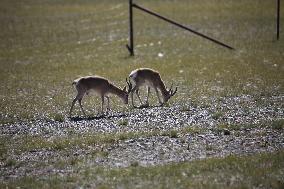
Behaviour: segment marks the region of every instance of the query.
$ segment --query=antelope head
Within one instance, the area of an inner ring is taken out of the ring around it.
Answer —
[[[168,91],[167,90],[168,93],[165,99],[165,103],[164,101],[165,104],[171,97],[175,95],[177,91],[177,86],[173,92],[172,86],[173,88],[173,83]]]

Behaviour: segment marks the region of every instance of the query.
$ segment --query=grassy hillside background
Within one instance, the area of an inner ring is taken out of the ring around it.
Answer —
[[[227,50],[188,32],[170,25],[137,10],[134,11],[135,29],[135,45],[136,55],[133,59],[129,57],[125,46],[128,42],[128,2],[119,0],[113,1],[63,1],[5,1],[1,2],[0,14],[1,24],[0,40],[1,86],[0,92],[1,98],[1,123],[46,117],[52,117],[56,114],[65,115],[76,92],[71,85],[74,79],[81,76],[97,74],[108,78],[121,87],[125,85],[125,79],[133,69],[140,67],[150,67],[158,70],[168,85],[172,82],[180,88],[175,101],[187,101],[191,99],[198,100],[202,97],[219,96],[233,96],[246,94],[257,95],[272,95],[283,94],[283,41],[275,41],[275,3],[268,1],[194,1],[138,1],[137,3],[191,27],[201,32],[224,42],[236,48],[235,52]],[[89,110],[93,107],[95,98],[86,98],[85,103]],[[115,104],[114,109],[122,105],[118,100],[114,99]],[[158,57],[159,53],[163,53],[163,57]]]

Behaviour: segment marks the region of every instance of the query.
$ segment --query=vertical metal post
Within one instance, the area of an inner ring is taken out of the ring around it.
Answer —
[[[134,43],[133,28],[133,4],[132,0],[129,0],[129,41],[130,45],[126,45],[127,48],[130,53],[130,56],[134,56]]]
[[[277,0],[277,40],[279,40],[280,26],[280,0]]]

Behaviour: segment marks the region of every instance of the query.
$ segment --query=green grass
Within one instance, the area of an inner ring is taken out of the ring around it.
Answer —
[[[53,118],[53,120],[60,122],[64,122],[65,118],[64,119],[64,115],[60,114],[55,114]]]
[[[118,121],[118,125],[121,126],[127,126],[128,124],[128,120],[126,119],[122,119]]]
[[[98,74],[108,78],[121,88],[125,85],[125,79],[132,70],[138,67],[150,67],[158,70],[168,86],[172,81],[179,86],[179,93],[170,101],[181,102],[189,99],[200,101],[202,96],[231,96],[247,94],[269,96],[283,94],[283,40],[275,41],[275,7],[274,2],[257,0],[249,2],[244,0],[238,1],[227,1],[207,0],[202,2],[181,0],[178,4],[170,1],[139,1],[140,4],[229,44],[235,47],[236,51],[230,51],[182,30],[169,25],[143,13],[135,10],[135,37],[136,55],[133,59],[129,57],[125,45],[128,41],[128,3],[121,0],[102,2],[86,0],[65,1],[67,0],[38,2],[34,0],[26,1],[11,1],[5,0],[0,3],[1,8],[0,58],[1,71],[0,78],[1,83],[0,88],[0,119],[1,123],[8,123],[43,118],[52,118],[56,115],[67,115],[72,99],[75,95],[75,91],[71,85],[72,81],[79,76]],[[84,99],[84,105],[90,114],[94,112],[94,104],[99,107],[99,100],[91,95]],[[114,97],[112,101],[112,108],[122,111],[124,105],[119,99]],[[282,10],[281,15],[281,25],[284,17]],[[158,57],[158,53],[165,54],[162,58]],[[74,113],[80,113],[77,107]],[[60,116],[59,121],[63,120]]]
[[[284,166],[284,151],[270,154],[260,154],[252,156],[247,156],[241,157],[235,156],[231,156],[224,158],[214,158],[183,163],[149,167],[141,167],[137,162],[133,162],[130,167],[126,168],[102,169],[98,167],[88,167],[80,164],[76,166],[77,171],[69,174],[66,178],[57,174],[53,174],[46,176],[40,176],[35,179],[28,176],[21,178],[16,178],[12,181],[5,181],[0,184],[2,188],[7,186],[13,188],[20,186],[26,188],[67,188],[82,187],[111,188],[116,188],[120,187],[125,188],[203,188],[255,188],[259,187],[270,188],[283,188],[284,184],[283,170]]]
[[[12,148],[13,153],[19,154],[21,153],[40,150],[64,151],[68,153],[74,148],[87,149],[94,146],[98,145],[103,147],[104,146],[114,145],[121,141],[132,139],[144,138],[158,136],[166,136],[172,138],[179,138],[182,140],[185,134],[197,135],[205,133],[209,131],[209,129],[203,128],[193,125],[186,125],[179,129],[163,130],[128,132],[123,131],[114,133],[91,133],[77,134],[73,132],[69,132],[67,136],[59,136],[48,138],[48,139],[43,136],[39,135],[35,136],[26,135],[22,135],[13,137],[8,137],[0,136],[0,159],[4,160],[9,159],[9,154]],[[277,120],[272,122],[265,122],[258,124],[219,124],[216,128],[210,129],[214,132],[218,134],[229,133],[233,131],[237,132],[245,129],[260,128],[271,128],[277,130],[283,129],[283,120]],[[262,135],[262,132],[258,133]]]
[[[276,120],[272,122],[271,126],[273,129],[282,130],[284,129],[284,119],[279,119],[281,120]]]
[[[213,112],[212,118],[216,120],[217,120],[224,115],[223,114],[222,112],[215,112],[214,114]]]
[[[271,128],[277,130],[283,130],[284,128],[284,120],[282,119],[277,119],[279,120],[267,121],[262,121],[261,123],[255,124],[228,124],[222,123],[216,126],[218,127],[214,128],[217,130],[215,131],[220,131],[225,129],[232,130],[236,131],[244,129],[261,128]],[[191,128],[190,126],[189,129]]]
[[[45,137],[39,135],[35,136],[25,135],[12,138],[8,137],[0,137],[1,147],[0,151],[1,155],[0,157],[5,159],[8,155],[10,149],[19,154],[20,153],[39,150],[46,149],[46,150],[63,151],[67,151],[73,148],[87,149],[90,146],[100,145],[102,146],[107,145],[111,145],[116,144],[119,140],[136,139],[142,137],[163,136],[167,136],[173,138],[178,138],[180,134],[181,136],[188,133],[193,134],[198,134],[205,131],[194,126],[186,126],[181,129],[174,129],[167,131],[159,131],[137,132],[128,132],[106,133],[89,133],[81,134],[69,133],[68,136],[63,136],[53,137],[47,140]]]

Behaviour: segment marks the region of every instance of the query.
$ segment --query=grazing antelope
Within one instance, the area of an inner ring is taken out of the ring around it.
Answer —
[[[101,96],[101,113],[103,113],[104,103],[105,97],[107,100],[107,110],[109,110],[109,99],[108,94],[112,94],[116,95],[121,98],[124,103],[128,105],[128,95],[130,91],[130,88],[128,92],[126,89],[126,85],[122,90],[117,87],[105,78],[98,76],[85,76],[87,77],[82,77],[77,79],[73,81],[72,85],[75,85],[77,92],[77,94],[72,103],[71,110],[70,108],[69,116],[71,117],[72,110],[76,101],[78,101],[82,112],[86,117],[86,115],[83,109],[81,102],[84,95],[89,93],[90,90],[93,90]]]
[[[125,79],[130,89],[131,96],[132,106],[135,107],[133,97],[133,93],[136,92],[136,94],[140,102],[141,106],[145,106],[145,107],[149,106],[148,100],[150,92],[150,87],[154,88],[155,91],[158,98],[159,103],[161,106],[165,103],[173,96],[174,96],[177,91],[177,86],[173,92],[172,87],[172,85],[169,90],[167,90],[165,85],[159,73],[159,72],[156,71],[152,69],[146,68],[141,68],[132,71],[129,76],[129,80]],[[146,102],[144,105],[139,95],[139,88],[142,86],[147,86],[147,91]],[[163,100],[163,102],[160,98],[158,90],[160,90]]]

